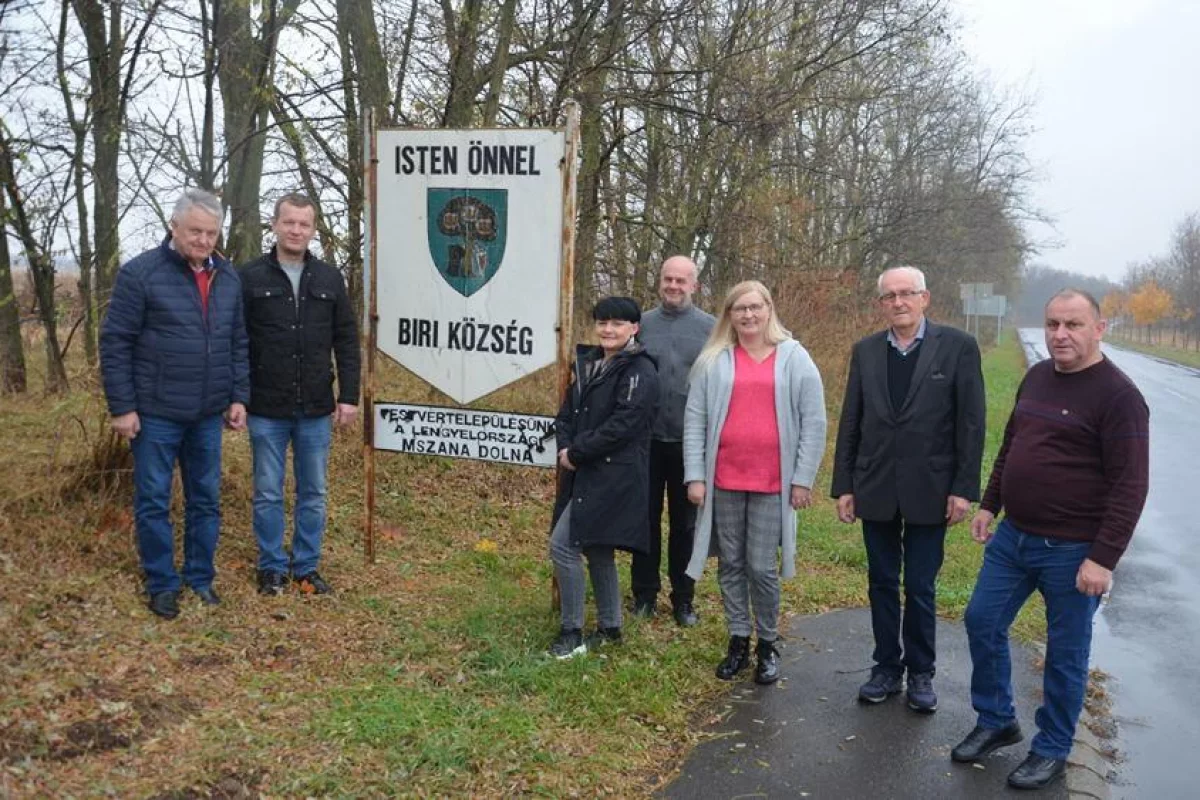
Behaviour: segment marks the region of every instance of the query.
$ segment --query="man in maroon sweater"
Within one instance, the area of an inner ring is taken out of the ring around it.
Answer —
[[[1045,312],[1045,337],[1051,358],[1031,367],[1022,383],[983,500],[971,526],[973,539],[988,546],[965,618],[973,664],[971,694],[978,719],[976,727],[952,752],[953,761],[971,762],[1023,738],[1013,707],[1008,630],[1021,606],[1036,588],[1044,597],[1048,625],[1042,706],[1034,718],[1039,729],[1026,760],[1007,777],[1010,786],[1026,789],[1041,788],[1063,774],[1087,685],[1092,619],[1103,593],[1110,588],[1112,572],[1131,539],[1145,501],[1148,485],[1148,408],[1136,385],[1101,354],[1100,344],[1106,326],[1095,298],[1085,292],[1068,288],[1051,297]],[[1002,508],[1006,515],[992,536],[991,525]]]

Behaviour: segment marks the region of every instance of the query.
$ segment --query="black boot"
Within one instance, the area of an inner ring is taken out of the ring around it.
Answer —
[[[737,674],[748,666],[750,662],[749,647],[749,638],[742,636],[730,636],[726,658],[719,664],[716,670],[716,676],[722,680],[732,680]]]
[[[759,640],[756,645],[756,652],[757,662],[754,679],[757,684],[766,685],[775,683],[780,678],[779,655],[775,647],[775,640]]]

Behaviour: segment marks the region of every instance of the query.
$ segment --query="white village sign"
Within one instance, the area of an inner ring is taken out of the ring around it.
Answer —
[[[564,131],[547,129],[413,130],[378,129],[376,136],[377,348],[460,404],[469,403],[556,361],[562,231]]]
[[[375,449],[551,468],[556,464],[556,455],[552,417],[499,411],[377,402],[374,406],[375,418]]]

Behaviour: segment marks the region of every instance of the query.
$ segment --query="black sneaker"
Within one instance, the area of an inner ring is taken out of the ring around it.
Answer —
[[[750,664],[749,645],[749,638],[742,636],[731,636],[729,640],[726,658],[716,667],[716,676],[722,680],[731,680]]]
[[[314,571],[302,576],[294,577],[294,582],[296,583],[301,594],[312,595],[322,595],[332,593],[332,587],[320,576],[318,572]]]
[[[166,591],[154,594],[149,597],[148,606],[151,611],[156,615],[165,619],[173,619],[177,617],[180,611],[178,602],[179,594],[177,591]]]
[[[756,645],[756,653],[757,661],[754,678],[755,682],[761,685],[767,685],[775,683],[780,678],[779,655],[773,640],[768,641],[760,639]]]
[[[1053,759],[1030,752],[1024,761],[1010,773],[1007,779],[1008,785],[1016,789],[1029,790],[1034,790],[1043,788],[1059,778],[1063,777],[1066,771],[1066,760]]]
[[[587,636],[584,641],[585,646],[588,651],[598,650],[609,646],[621,644],[623,640],[622,635],[622,631],[620,627],[610,627],[608,628],[598,628]]]
[[[907,681],[907,698],[909,709],[924,713],[932,713],[937,710],[938,699],[933,686],[933,673],[909,673]]]
[[[876,669],[868,681],[859,688],[858,697],[860,701],[874,704],[882,702],[892,695],[900,692],[902,687],[902,681],[900,676],[895,676]]]
[[[997,729],[989,729],[978,725],[957,745],[952,749],[951,756],[953,761],[963,763],[976,761],[981,759],[997,749],[1018,743],[1023,740],[1023,735],[1018,723],[1015,721],[1004,727]]]
[[[691,627],[699,624],[699,619],[691,602],[680,602],[674,606],[673,615],[676,622],[680,627]]]
[[[258,593],[265,595],[280,595],[285,592],[287,580],[285,574],[277,572],[265,570],[258,570],[257,577]]]
[[[221,601],[219,596],[211,586],[193,589],[193,593],[197,596],[203,605],[214,607],[220,605]]]
[[[646,619],[654,617],[657,610],[655,599],[635,599],[633,609],[634,616]]]
[[[559,660],[563,660],[587,653],[587,647],[580,629],[561,629],[557,639],[549,646],[548,654]]]

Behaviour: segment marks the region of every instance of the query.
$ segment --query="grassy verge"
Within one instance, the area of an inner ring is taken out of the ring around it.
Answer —
[[[1168,344],[1151,343],[1124,338],[1110,337],[1106,340],[1117,346],[1185,365],[1200,368],[1200,351],[1172,346]]]
[[[683,632],[667,619],[628,622],[626,645],[597,656],[556,664],[541,655],[557,628],[549,603],[550,570],[544,553],[553,488],[548,472],[381,454],[378,460],[378,564],[363,565],[359,546],[362,481],[358,432],[338,434],[331,466],[330,523],[323,570],[338,591],[332,598],[259,598],[252,586],[255,552],[250,525],[250,459],[245,436],[228,435],[218,586],[226,601],[218,610],[203,609],[190,596],[175,623],[158,623],[141,606],[127,495],[63,495],[62,488],[103,431],[103,410],[87,391],[61,403],[6,399],[0,434],[0,666],[0,796],[110,795],[142,797],[270,796],[643,796],[662,780],[688,748],[721,686],[710,673],[725,644],[719,598],[711,571],[697,591],[702,625]],[[798,579],[786,585],[785,609],[794,614],[865,603],[865,561],[858,527],[837,524],[832,502],[824,498],[804,517]],[[989,396],[989,458],[993,454],[1023,368],[1018,347],[1011,341],[985,356]],[[950,534],[941,586],[942,613],[959,616],[968,597],[981,552],[960,526]],[[421,390],[389,371],[380,396],[417,399]],[[1025,635],[1037,634],[1037,610],[1028,610],[1018,628]]]
[[[795,593],[792,607],[807,612],[839,607],[867,605],[866,558],[859,525],[848,526],[838,522],[833,505],[826,501],[805,516],[798,548],[804,577],[788,589]],[[985,352],[983,362],[987,394],[988,418],[983,477],[985,484],[990,474],[990,466],[1001,444],[1005,424],[1010,413],[1017,388],[1025,370],[1024,357],[1016,337],[1005,335],[1000,346]],[[982,548],[971,539],[967,525],[963,523],[949,531],[946,540],[945,561],[939,576],[939,613],[949,618],[960,618],[969,600],[982,557]],[[1013,631],[1019,638],[1032,639],[1044,635],[1045,624],[1040,598],[1036,598],[1021,611]]]

